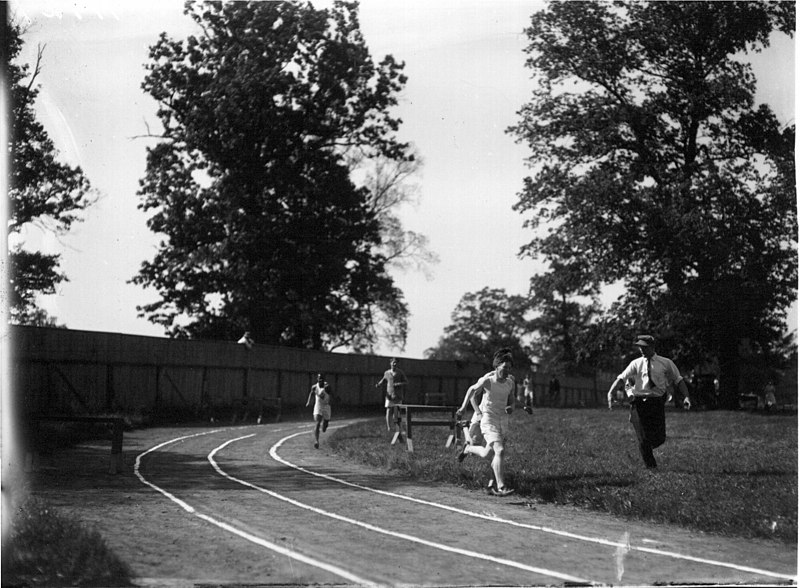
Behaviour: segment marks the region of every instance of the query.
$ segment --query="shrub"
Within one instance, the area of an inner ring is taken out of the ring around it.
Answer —
[[[40,499],[30,497],[15,510],[8,541],[4,541],[2,559],[2,585],[7,586],[20,585],[39,586],[131,586],[131,570],[111,552],[98,532],[86,529],[76,522],[57,513]]]

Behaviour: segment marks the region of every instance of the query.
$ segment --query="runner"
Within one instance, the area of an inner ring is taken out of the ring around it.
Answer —
[[[480,430],[480,425],[482,414],[478,404],[482,398],[483,392],[482,387],[476,391],[471,386],[467,391],[461,406],[456,412],[456,419],[463,430],[465,444],[478,445],[483,444],[484,440]],[[464,411],[471,406],[473,407],[473,414],[470,421],[461,421]],[[474,396],[476,404],[471,404]]]
[[[399,413],[397,406],[403,403],[404,389],[407,383],[407,379],[403,371],[397,367],[398,361],[395,357],[390,360],[390,369],[385,371],[380,381],[376,384],[376,388],[380,388],[385,382],[386,386],[384,394],[386,413],[386,424],[388,432],[392,432],[391,423],[393,419],[399,429],[399,424],[400,420]]]
[[[458,462],[463,461],[467,454],[473,454],[483,458],[493,454],[491,465],[496,489],[490,480],[490,489],[495,495],[504,496],[511,494],[514,490],[506,486],[503,475],[504,445],[508,428],[509,416],[513,411],[516,387],[514,377],[509,373],[514,364],[510,349],[504,348],[497,351],[494,355],[492,364],[495,369],[481,377],[467,392],[473,407],[482,413],[480,429],[485,441],[485,446],[465,444],[458,456]],[[475,399],[475,393],[479,390],[484,393],[479,407]]]
[[[310,406],[311,401],[314,396],[315,402],[313,411],[313,415],[316,425],[314,432],[315,441],[314,446],[317,450],[319,446],[320,427],[323,433],[327,430],[328,424],[331,418],[331,408],[330,404],[332,391],[329,384],[325,382],[324,375],[320,373],[317,376],[317,383],[311,389],[306,405],[306,407]]]

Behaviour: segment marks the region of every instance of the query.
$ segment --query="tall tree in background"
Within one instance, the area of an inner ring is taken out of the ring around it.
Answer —
[[[480,291],[464,295],[451,315],[451,321],[436,346],[425,351],[425,358],[440,360],[452,360],[485,363],[490,362],[495,350],[506,346],[511,349],[514,359],[516,372],[528,369],[529,359],[526,339],[532,328],[529,316],[531,307],[526,297],[507,294],[504,289],[485,288]]]
[[[151,229],[166,236],[153,261],[145,262],[133,282],[158,289],[161,300],[139,310],[173,336],[234,338],[247,328],[257,342],[327,350],[345,345],[357,350],[369,350],[387,324],[390,342],[401,348],[405,341],[408,311],[402,296],[388,273],[381,245],[380,221],[366,189],[354,185],[348,165],[357,149],[363,157],[408,161],[408,147],[393,137],[401,122],[388,114],[405,82],[403,66],[387,55],[377,66],[372,60],[359,30],[357,3],[335,2],[332,9],[316,10],[309,4],[282,2],[187,3],[185,10],[203,31],[181,43],[163,35],[152,49],[143,88],[158,101],[164,140],[148,151],[146,176],[141,183],[142,208],[153,213],[148,222]]]
[[[439,262],[439,257],[428,248],[428,238],[424,235],[404,228],[397,211],[402,205],[416,205],[418,188],[412,181],[418,175],[423,163],[420,157],[412,151],[407,159],[367,158],[359,152],[354,152],[347,160],[352,174],[363,176],[361,184],[368,192],[368,206],[378,219],[382,240],[378,251],[386,258],[388,266],[401,270],[421,271],[428,277],[431,266]]]
[[[797,227],[793,153],[794,126],[784,129],[767,106],[754,104],[755,81],[750,65],[734,57],[766,46],[773,30],[792,35],[795,25],[794,2],[620,2],[554,2],[531,18],[527,64],[539,81],[532,100],[519,111],[520,122],[509,130],[530,147],[534,176],[526,179],[516,209],[526,215],[529,228],[549,227],[549,231],[526,246],[526,254],[566,264],[577,258],[587,261],[599,285],[622,280],[628,292],[605,320],[609,322],[624,308],[617,332],[648,331],[666,339],[679,361],[691,365],[707,353],[719,360],[725,389],[735,390],[742,344],[764,351],[780,343],[787,309],[797,293]]]
[[[591,354],[585,347],[587,329],[601,309],[597,300],[598,291],[595,283],[586,273],[585,265],[577,261],[571,266],[564,265],[558,260],[554,260],[549,272],[531,278],[530,301],[533,310],[539,313],[530,323],[537,336],[531,341],[531,351],[544,371],[562,373],[567,372],[574,373],[582,367]]]
[[[40,72],[44,47],[38,47],[36,62],[32,72],[28,64],[16,63],[23,45],[22,32],[18,24],[3,19],[3,43],[5,71],[4,82],[8,84],[11,126],[8,139],[10,156],[8,230],[10,246],[7,270],[10,283],[8,303],[10,322],[18,324],[53,325],[55,319],[37,306],[37,295],[55,294],[58,283],[69,280],[60,268],[60,255],[27,250],[23,245],[20,235],[24,228],[31,225],[58,235],[66,233],[85,209],[96,201],[96,196],[80,167],[73,167],[58,161],[58,153],[48,134],[35,116],[34,105],[39,91],[35,80]]]

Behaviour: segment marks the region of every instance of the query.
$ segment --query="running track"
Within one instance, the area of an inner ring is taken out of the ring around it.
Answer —
[[[788,547],[733,539],[728,540],[676,529],[625,522],[564,507],[538,506],[531,510],[518,498],[495,498],[453,487],[432,487],[399,482],[391,476],[329,458],[324,450],[313,450],[309,424],[285,424],[213,429],[181,434],[156,444],[135,457],[134,472],[142,483],[209,533],[215,532],[264,550],[264,556],[283,563],[268,582],[308,584],[475,586],[480,585],[651,585],[655,583],[796,584],[796,553]],[[191,466],[192,484],[187,484],[180,471]]]

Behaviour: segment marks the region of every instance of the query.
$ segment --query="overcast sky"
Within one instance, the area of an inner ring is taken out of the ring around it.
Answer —
[[[426,349],[436,344],[462,295],[488,286],[503,288],[510,294],[526,294],[529,278],[541,268],[516,256],[520,248],[532,238],[530,231],[522,228],[523,217],[511,210],[528,169],[524,165],[526,150],[504,131],[516,121],[516,112],[534,89],[524,66],[526,39],[522,32],[531,14],[545,6],[541,1],[501,0],[361,0],[361,29],[375,61],[390,53],[405,64],[408,83],[400,99],[401,139],[414,142],[425,163],[418,180],[420,202],[401,211],[406,228],[426,235],[440,259],[429,279],[419,273],[397,273],[395,278],[406,297],[411,313],[409,343],[401,356],[419,358]],[[70,281],[60,286],[58,294],[42,299],[42,305],[69,328],[157,336],[164,335],[160,328],[136,316],[136,306],[155,300],[154,293],[128,283],[144,260],[152,259],[159,239],[146,228],[144,215],[136,208],[138,181],[144,174],[146,140],[135,138],[158,126],[155,102],[140,90],[148,50],[162,30],[175,38],[185,38],[194,23],[182,13],[183,1],[135,2],[43,2],[29,0],[11,3],[11,12],[28,27],[23,60],[33,64],[37,44],[45,44],[37,112],[65,161],[81,166],[102,198],[67,235],[59,238],[35,228],[25,233],[26,246],[63,254],[62,267]],[[794,121],[795,41],[776,36],[772,47],[752,59],[758,80],[758,102],[768,102],[782,122]],[[796,330],[796,307],[790,318]]]

